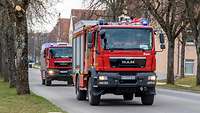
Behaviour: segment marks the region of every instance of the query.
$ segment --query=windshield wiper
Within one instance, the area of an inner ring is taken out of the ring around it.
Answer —
[[[131,48],[131,50],[138,50],[145,51],[147,49],[139,48]]]
[[[110,49],[106,49],[109,50],[113,51],[116,50],[135,50],[146,51],[146,49],[140,48],[108,48]]]

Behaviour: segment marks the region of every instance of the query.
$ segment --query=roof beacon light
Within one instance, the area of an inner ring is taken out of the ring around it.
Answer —
[[[134,18],[132,21],[132,23],[136,25],[140,25],[141,23],[140,18]]]
[[[132,21],[133,24],[135,25],[139,25],[148,26],[149,24],[149,23],[148,19],[144,18],[134,18]]]
[[[100,25],[104,25],[105,24],[105,20],[101,18],[99,20],[98,18],[99,24]]]
[[[148,19],[143,18],[142,17],[141,22],[144,26],[148,26],[149,24],[149,23]]]

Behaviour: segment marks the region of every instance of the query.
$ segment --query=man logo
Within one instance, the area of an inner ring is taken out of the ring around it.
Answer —
[[[129,60],[131,61],[122,61],[122,64],[134,64],[136,62],[133,60]]]

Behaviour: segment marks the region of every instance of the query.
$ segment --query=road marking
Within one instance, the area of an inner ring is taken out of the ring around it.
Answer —
[[[193,87],[189,85],[177,84],[179,86],[190,88]]]
[[[166,83],[161,82],[157,82],[157,85],[166,85]]]
[[[63,113],[61,112],[47,112],[50,113]]]

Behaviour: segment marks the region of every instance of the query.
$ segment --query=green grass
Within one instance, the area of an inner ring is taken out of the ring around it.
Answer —
[[[181,78],[180,78],[175,81],[175,85],[167,84],[157,85],[158,87],[171,89],[178,90],[190,91],[198,93],[200,93],[200,86],[196,86],[196,77],[194,76],[187,76],[189,77]],[[166,83],[166,80],[160,80],[162,81],[157,81],[160,83]]]
[[[35,95],[36,94],[26,95],[22,96],[16,95],[16,91],[13,87],[12,89],[8,88],[8,84],[3,82],[0,79],[0,113],[43,113],[54,112],[58,112],[67,113],[65,112],[64,112],[59,108],[52,104],[50,102],[43,98]]]

